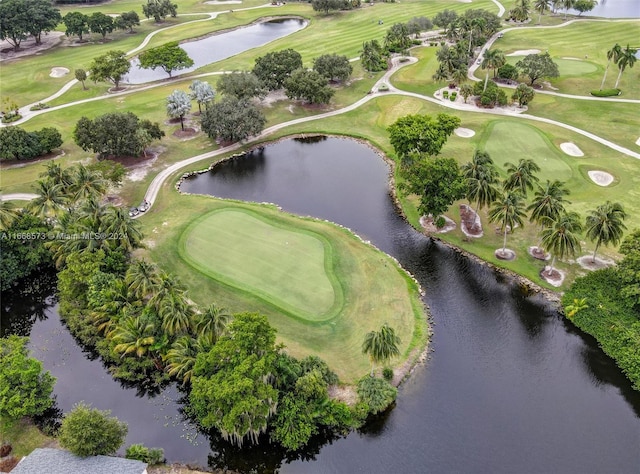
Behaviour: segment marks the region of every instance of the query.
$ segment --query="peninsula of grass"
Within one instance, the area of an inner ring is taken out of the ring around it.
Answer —
[[[235,312],[254,311],[267,315],[270,322],[278,331],[278,338],[296,358],[314,354],[323,358],[345,383],[353,383],[369,370],[369,360],[360,350],[365,334],[388,322],[401,338],[401,356],[392,362],[399,367],[408,359],[416,357],[426,344],[428,328],[418,285],[391,257],[367,244],[346,229],[328,222],[286,214],[272,206],[221,200],[209,197],[177,194],[173,189],[163,188],[156,209],[141,220],[150,258],[180,278],[189,289],[188,297],[201,306],[214,302]]]

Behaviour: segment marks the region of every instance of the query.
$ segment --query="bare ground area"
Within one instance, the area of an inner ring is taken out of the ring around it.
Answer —
[[[479,238],[483,236],[483,231],[481,221],[479,215],[469,206],[465,204],[461,204],[460,207],[461,229],[467,238]]]
[[[545,252],[541,247],[535,246],[529,246],[528,251],[529,255],[536,259],[545,261],[550,259],[550,254]]]
[[[54,31],[47,34],[42,34],[41,39],[41,44],[37,45],[32,37],[22,42],[18,51],[15,51],[12,45],[5,40],[0,42],[0,61],[4,61],[36,54],[40,52],[51,48],[61,43],[64,36],[63,32]]]
[[[586,255],[581,257],[577,258],[577,263],[583,268],[592,271],[602,269],[614,265],[615,261],[595,256],[595,260],[593,255]]]
[[[545,268],[540,272],[540,276],[548,283],[555,287],[561,286],[565,278],[564,272],[554,268],[553,269],[549,266],[545,266]]]
[[[421,225],[427,234],[438,233],[446,233],[451,231],[455,229],[457,225],[453,220],[446,216],[442,216],[445,220],[445,224],[443,227],[439,228],[436,227],[432,215],[428,216],[422,216],[419,221]]]

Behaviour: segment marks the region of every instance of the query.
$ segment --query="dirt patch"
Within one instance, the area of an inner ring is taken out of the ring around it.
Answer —
[[[578,146],[573,143],[569,142],[566,142],[559,145],[562,151],[566,154],[570,156],[577,157],[583,157],[584,153],[582,152]]]
[[[528,251],[529,255],[536,259],[545,261],[550,259],[550,254],[545,252],[541,247],[535,246],[529,246]]]
[[[41,44],[37,45],[32,37],[22,42],[18,51],[14,51],[14,47],[6,41],[0,41],[0,61],[4,61],[26,56],[32,55],[53,47],[61,43],[64,33],[56,31],[41,35]]]
[[[185,140],[193,138],[197,135],[198,131],[194,128],[189,127],[184,129],[185,130],[179,129],[175,131],[174,131],[172,135],[177,138],[179,138]]]
[[[614,181],[614,177],[610,174],[603,171],[593,170],[588,172],[588,176],[590,177],[593,182],[599,186],[605,187],[610,185]]]
[[[53,67],[51,70],[50,77],[57,78],[63,77],[69,73],[70,72],[68,68],[62,67]]]
[[[481,221],[479,215],[469,206],[461,203],[460,207],[461,229],[467,238],[479,238],[483,236],[483,231]]]
[[[454,131],[455,134],[460,137],[467,138],[473,137],[475,135],[475,131],[472,130],[467,128],[457,127]]]
[[[285,93],[284,89],[279,89],[281,90],[276,90],[271,92],[261,101],[261,105],[268,107],[272,107],[276,102],[288,100]]]
[[[546,267],[540,272],[540,276],[548,283],[555,287],[561,286],[565,278],[565,273],[557,269],[552,269],[548,266],[544,266]]]
[[[355,386],[348,385],[342,386],[333,385],[328,388],[328,393],[330,398],[336,400],[341,401],[345,403],[350,406],[354,406],[358,402],[358,397]]]
[[[508,261],[514,260],[516,257],[516,253],[512,250],[507,248],[505,249],[500,248],[496,250],[494,254],[498,259]]]
[[[594,260],[593,255],[586,255],[581,257],[577,258],[577,263],[583,268],[592,271],[601,269],[609,267],[615,265],[615,262],[613,260],[597,257]]]
[[[528,49],[526,50],[518,50],[508,54],[505,56],[526,56],[532,54],[537,54],[541,52],[539,49]]]
[[[127,179],[135,182],[143,180],[147,174],[152,168],[157,159],[158,155],[166,149],[163,147],[153,147],[146,150],[147,157],[120,157],[113,160],[120,163],[128,169]]]
[[[451,231],[456,228],[456,224],[453,220],[446,216],[442,216],[445,220],[445,225],[441,228],[436,227],[432,216],[422,216],[419,221],[421,225],[427,234],[438,233],[446,233]]]

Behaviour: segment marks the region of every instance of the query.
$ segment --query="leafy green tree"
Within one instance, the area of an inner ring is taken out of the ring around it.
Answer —
[[[326,54],[313,59],[313,69],[328,80],[332,82],[343,82],[347,80],[353,71],[353,68],[347,57],[343,55],[331,54]]]
[[[504,189],[508,191],[513,190],[518,190],[525,197],[527,196],[527,192],[534,189],[534,186],[538,184],[539,178],[534,174],[540,171],[540,167],[533,160],[525,158],[521,158],[517,164],[514,164],[509,162],[505,163],[506,170],[508,175],[503,184]]]
[[[66,28],[65,35],[68,37],[74,36],[78,36],[80,43],[83,39],[83,35],[90,32],[88,24],[89,17],[81,12],[74,11],[66,14],[63,18],[63,22]]]
[[[460,87],[460,95],[464,98],[464,102],[467,103],[468,96],[469,97],[473,95],[473,88],[474,87],[469,84],[462,84]]]
[[[609,50],[608,50],[606,54],[607,58],[607,63],[604,74],[603,79],[601,83],[600,90],[604,89],[604,85],[611,62],[617,64],[622,54],[622,47],[617,43]]]
[[[293,99],[303,100],[311,104],[327,104],[335,92],[328,84],[328,79],[313,70],[309,70],[302,68],[293,71],[290,77],[286,79],[284,84],[285,88],[285,92],[288,98]]]
[[[81,457],[112,454],[116,452],[123,443],[128,431],[127,425],[114,417],[110,417],[110,411],[101,411],[81,402],[75,405],[71,412],[65,415],[61,425],[59,439],[61,445],[75,454]]]
[[[366,334],[362,346],[362,353],[369,355],[371,362],[371,377],[373,377],[375,365],[377,363],[384,363],[393,357],[400,355],[399,345],[401,342],[400,338],[396,335],[395,330],[386,323],[382,325],[379,331],[372,331]]]
[[[218,102],[212,105],[203,113],[201,121],[203,131],[211,138],[220,140],[223,143],[231,143],[244,140],[250,136],[259,134],[263,129],[266,122],[264,115],[258,108],[246,99],[237,99],[232,96],[227,96]]]
[[[403,174],[406,180],[403,187],[409,192],[417,195],[420,200],[418,211],[424,215],[432,215],[434,220],[446,212],[453,202],[464,197],[466,189],[465,180],[455,159],[449,158],[438,158],[432,159],[425,157],[415,160]]]
[[[574,5],[573,8],[579,12],[579,16],[583,14],[582,13],[590,11],[597,5],[597,0],[576,0]]]
[[[637,310],[640,306],[640,230],[636,229],[630,234],[625,237],[618,251],[625,256],[618,264],[618,271],[622,284],[619,294],[624,298],[628,305]]]
[[[86,71],[83,69],[76,69],[74,72],[76,80],[77,80],[82,83],[83,90],[87,90],[85,83],[88,77]]]
[[[0,129],[0,161],[13,159],[19,160],[32,158],[49,153],[54,149],[60,147],[63,142],[60,134],[58,130],[52,127],[44,128],[40,130],[32,132],[28,132],[17,126],[8,126]]]
[[[525,205],[523,197],[519,190],[510,190],[501,195],[493,204],[489,212],[489,218],[490,222],[498,222],[503,232],[503,246],[501,254],[504,258],[507,255],[506,250],[507,234],[509,229],[513,232],[517,225],[523,226],[525,214]]]
[[[147,50],[139,55],[140,67],[154,70],[160,66],[171,78],[173,71],[185,69],[193,66],[194,62],[188,55],[186,51],[179,46],[178,42],[170,42],[158,47]]]
[[[56,26],[62,21],[62,18],[59,10],[52,5],[52,3],[47,0],[31,0],[27,2],[28,33],[35,38],[36,44],[41,44],[41,34],[55,30]]]
[[[274,364],[276,356],[275,331],[269,324],[266,317],[257,314],[243,313],[235,316],[227,334],[222,336],[209,353],[198,354],[192,378],[192,389],[189,396],[190,406],[200,425],[207,429],[216,427],[224,438],[233,443],[241,446],[243,442],[256,443],[260,434],[266,432],[269,419],[275,414],[278,401],[278,392],[269,381],[274,371]]]
[[[543,78],[550,78],[559,77],[559,70],[557,64],[552,59],[548,52],[538,54],[530,54],[516,63],[516,67],[525,75],[530,79],[530,85],[532,86],[536,80]]]
[[[286,393],[278,405],[278,411],[273,423],[274,428],[271,434],[272,439],[276,441],[289,450],[295,450],[300,448],[307,444],[311,437],[317,430],[313,414],[309,408],[308,402],[304,398],[296,396],[296,393]]]
[[[290,48],[284,50],[272,52],[260,57],[255,60],[255,65],[252,71],[269,90],[275,90],[284,87],[285,80],[290,77],[293,71],[302,68],[302,56],[296,51]]]
[[[52,393],[55,380],[48,372],[43,372],[42,363],[36,359],[28,356],[27,339],[12,335],[0,339],[0,414],[1,422],[0,431],[8,424],[25,416],[35,416],[41,414],[53,405]]]
[[[434,15],[433,22],[434,24],[444,29],[444,34],[446,35],[448,30],[457,22],[458,15],[455,11],[446,9]]]
[[[86,151],[92,151],[98,154],[98,159],[104,159],[113,156],[138,156],[143,153],[146,143],[137,132],[144,129],[150,138],[156,140],[160,139],[165,135],[157,123],[152,123],[147,120],[140,121],[136,115],[130,112],[122,113],[116,112],[102,115],[97,117],[93,120],[83,117],[78,121],[73,132],[73,137],[76,144]]]
[[[617,63],[619,71],[614,88],[617,89],[619,84],[620,79],[624,71],[627,67],[632,68],[637,60],[636,56],[638,49],[634,48],[630,48],[629,43],[624,50],[622,50],[618,59]]]
[[[107,34],[112,32],[115,27],[114,23],[113,18],[100,12],[95,12],[88,17],[87,24],[89,28],[92,33],[100,33],[104,40]]]
[[[512,100],[517,101],[520,108],[526,105],[532,101],[535,95],[535,92],[533,88],[526,85],[526,84],[520,83],[516,88],[512,96]]]
[[[517,68],[513,65],[507,63],[497,69],[497,77],[501,79],[513,80],[517,80],[519,76],[519,72]]]
[[[384,42],[384,45],[387,50],[391,52],[398,52],[404,54],[412,44],[409,31],[406,24],[402,23],[396,23],[387,30]]]
[[[580,244],[578,235],[582,230],[582,226],[580,222],[580,216],[574,212],[562,213],[557,219],[549,218],[545,220],[545,227],[541,230],[542,242],[542,246],[546,251],[551,253],[553,257],[547,273],[549,275],[553,274],[556,257],[561,260],[567,257],[575,257],[576,251],[580,249]]]
[[[626,228],[623,221],[626,217],[626,213],[621,203],[614,203],[607,201],[606,203],[589,212],[586,221],[586,235],[592,242],[595,241],[596,245],[594,251],[592,261],[595,262],[597,251],[601,244],[608,245],[618,245],[622,238],[623,232]]]
[[[364,69],[370,72],[376,72],[386,70],[388,66],[387,60],[388,56],[388,52],[383,48],[377,40],[372,40],[363,42],[363,48],[360,54],[361,63]]]
[[[506,94],[496,83],[490,81],[486,83],[486,88],[484,83],[480,82],[475,83],[473,91],[475,95],[480,96],[480,106],[485,107],[506,106],[508,101]]]
[[[201,105],[204,104],[205,108],[214,100],[215,96],[215,91],[208,82],[198,81],[200,80],[194,80],[188,88],[193,92],[188,96],[192,99],[196,100],[200,114],[202,111]]]
[[[551,0],[535,0],[533,8],[539,13],[539,19],[538,24],[542,23],[541,22],[541,17],[544,13],[545,11],[549,11],[551,2]]]
[[[402,117],[397,120],[387,129],[389,133],[391,143],[397,155],[401,158],[406,157],[412,153],[424,153],[430,156],[438,155],[448,138],[461,123],[459,118],[448,114],[440,113],[435,118],[428,115],[409,115]]]
[[[165,19],[169,15],[175,18],[177,15],[177,11],[178,5],[170,0],[147,0],[147,3],[142,5],[143,13],[147,19],[153,17],[155,22],[158,23]]]
[[[361,402],[365,403],[369,408],[369,413],[374,414],[380,413],[386,409],[395,401],[397,394],[397,389],[383,379],[375,378],[371,376],[365,376],[358,382],[357,389],[358,396]]]
[[[410,34],[415,35],[418,39],[420,32],[431,30],[433,27],[433,23],[429,18],[422,16],[418,17],[414,17],[409,20],[406,24]]]
[[[129,71],[131,66],[126,57],[126,52],[113,50],[101,56],[94,58],[89,69],[91,77],[94,82],[103,81],[107,81],[112,82],[117,90],[122,79]]]
[[[120,15],[114,20],[114,26],[119,29],[126,30],[124,29],[129,29],[129,33],[134,33],[133,26],[140,26],[140,19],[138,15],[135,11],[131,11],[127,12],[124,12]]]
[[[191,108],[191,101],[189,95],[183,91],[179,90],[175,90],[166,98],[166,105],[167,115],[172,118],[180,118],[181,128],[184,131],[184,116],[190,112]]]
[[[345,2],[342,0],[312,0],[311,3],[314,11],[320,11],[325,13],[327,16],[330,10],[340,10],[344,6]]]
[[[29,8],[28,2],[24,0],[5,0],[0,3],[0,40],[5,40],[14,47],[15,52],[19,50],[21,42],[26,39],[30,29]]]
[[[256,97],[262,99],[267,95],[268,91],[257,76],[251,72],[245,71],[236,71],[231,73],[222,75],[218,81],[217,85],[218,91],[225,95],[233,96],[239,99],[250,99]]]

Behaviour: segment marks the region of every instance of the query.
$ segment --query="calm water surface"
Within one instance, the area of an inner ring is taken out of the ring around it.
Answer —
[[[60,407],[65,411],[82,398],[100,408],[109,408],[131,427],[127,443],[139,442],[164,448],[169,460],[238,469],[242,472],[343,473],[503,472],[508,473],[638,473],[640,466],[640,393],[634,391],[610,359],[602,353],[592,339],[571,326],[539,297],[525,297],[514,283],[434,242],[412,229],[397,214],[388,193],[388,168],[370,148],[351,140],[331,138],[310,143],[287,140],[256,151],[182,184],[182,191],[248,200],[276,202],[288,211],[325,218],[347,226],[399,260],[418,279],[427,292],[426,300],[433,314],[434,334],[431,359],[400,389],[398,406],[360,431],[338,440],[317,439],[307,452],[285,455],[267,443],[250,450],[239,451],[212,437],[210,443],[200,434],[194,447],[189,441],[197,432],[180,415],[179,392],[172,385],[153,398],[134,388],[123,387],[108,376],[100,362],[81,352],[57,317],[54,306],[47,308],[37,294],[32,304],[18,295],[13,303],[3,300],[3,316],[22,312],[31,316],[32,349],[58,379],[55,389]]]
[[[230,57],[288,35],[300,30],[306,26],[306,22],[299,19],[283,19],[263,22],[201,39],[179,44],[195,62],[193,67],[173,72],[173,76],[193,71],[204,66]],[[123,82],[134,84],[139,84],[164,79],[168,77],[167,73],[161,68],[152,69],[140,69],[139,60],[136,58],[131,61],[131,69]]]
[[[640,18],[640,1],[636,0],[599,0],[598,3],[592,11],[583,13],[583,16],[593,16],[609,18]],[[577,14],[580,12],[574,11],[571,13]]]

